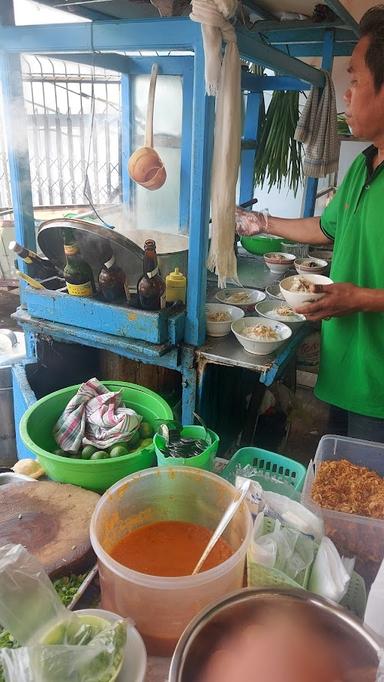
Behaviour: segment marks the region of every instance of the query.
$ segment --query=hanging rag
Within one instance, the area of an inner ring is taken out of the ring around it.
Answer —
[[[304,175],[319,178],[338,171],[340,144],[337,129],[337,112],[335,91],[331,75],[327,71],[322,71],[325,78],[325,85],[323,89],[313,87],[308,97],[295,132],[295,140],[305,144]]]
[[[131,409],[124,406],[121,396],[121,391],[111,392],[95,378],[93,378],[82,384],[75,395],[69,402],[54,428],[54,436],[57,443],[62,450],[66,452],[77,453],[82,445],[92,445],[105,449],[122,440],[128,441],[139,429],[142,417]]]
[[[237,275],[237,262],[234,250],[236,188],[240,159],[241,133],[241,66],[235,30],[228,19],[234,15],[238,4],[237,0],[192,0],[192,8],[191,19],[202,24],[202,32],[205,56],[205,71],[206,91],[208,95],[216,96],[216,113],[214,135],[214,144],[211,175],[211,198],[212,228],[211,243],[207,266],[218,275],[218,288],[224,288],[228,279],[240,284]],[[224,57],[222,57],[222,46],[223,40],[225,44]]]

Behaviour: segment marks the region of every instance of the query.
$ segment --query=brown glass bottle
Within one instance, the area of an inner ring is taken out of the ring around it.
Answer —
[[[11,241],[9,244],[9,249],[13,251],[20,258],[27,264],[35,266],[35,272],[36,276],[43,278],[51,277],[61,273],[50,260],[41,257],[33,251],[21,245],[15,241]]]
[[[66,259],[66,264],[63,272],[67,287],[67,290],[70,295],[76,296],[93,297],[95,289],[93,274],[90,265],[81,257],[79,248],[73,230],[69,228],[65,228],[64,233],[64,251]]]
[[[165,282],[159,272],[156,250],[156,245],[154,240],[146,240],[144,247],[143,274],[138,283],[137,290],[140,305],[143,309],[150,310],[158,310],[165,307]]]
[[[126,276],[122,269],[116,265],[114,253],[112,254],[108,260],[104,264],[99,275],[99,283],[100,291],[104,299],[109,302],[121,302],[126,301],[127,297],[126,295],[125,284]]]

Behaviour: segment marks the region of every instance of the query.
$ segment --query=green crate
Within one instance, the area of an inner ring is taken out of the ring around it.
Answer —
[[[262,475],[259,481],[264,489],[279,493],[283,492],[278,484],[274,484],[274,480],[283,483],[288,483],[296,491],[300,493],[303,487],[306,474],[306,468],[300,463],[279,454],[255,447],[245,447],[240,449],[234,454],[221,474],[224,478],[234,484],[238,466],[242,468],[249,465],[259,470]],[[251,479],[258,481],[257,474]],[[289,488],[286,494],[289,495]]]
[[[297,582],[279,570],[265,567],[250,560],[250,551],[248,551],[247,560],[247,583],[248,587],[268,588],[295,587],[293,588],[305,589],[309,581],[312,568],[312,565],[299,575]],[[362,577],[357,572],[353,571],[347,593],[340,602],[341,605],[348,609],[360,618],[363,618],[365,610],[367,597],[365,583]],[[263,534],[265,534],[273,532],[275,522],[273,518],[265,517],[264,520]],[[318,544],[315,544],[315,557],[318,548]]]

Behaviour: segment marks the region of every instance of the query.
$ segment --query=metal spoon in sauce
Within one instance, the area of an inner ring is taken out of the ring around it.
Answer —
[[[196,575],[202,567],[209,554],[235,514],[247,494],[252,481],[248,478],[241,486],[239,490],[239,495],[229,504],[220,521],[209,541],[201,557],[193,570],[192,575]]]

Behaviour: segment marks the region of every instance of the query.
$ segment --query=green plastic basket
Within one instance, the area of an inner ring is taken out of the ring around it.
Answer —
[[[153,439],[157,460],[158,466],[175,466],[176,464],[182,466],[189,466],[199,468],[213,472],[215,456],[217,452],[219,444],[219,436],[214,432],[208,429],[207,431],[211,438],[211,444],[203,452],[198,455],[193,456],[189,458],[181,458],[166,457],[160,449],[164,444],[164,438],[159,434],[155,434]],[[182,436],[188,438],[205,438],[206,434],[205,428],[201,426],[185,426],[182,431]]]
[[[266,588],[271,587],[271,588],[292,587],[301,589],[305,589],[309,582],[312,566],[310,566],[298,576],[298,580],[296,581],[277,569],[267,568],[250,560],[250,551],[248,551],[247,560],[247,581],[248,587]],[[353,570],[347,593],[340,602],[341,605],[348,609],[361,619],[364,615],[367,597],[365,583],[362,577]],[[265,517],[264,521],[263,534],[265,534],[273,532],[275,522],[273,518]],[[315,557],[318,548],[318,544],[315,544]]]
[[[300,493],[303,487],[306,474],[306,468],[300,463],[279,454],[255,447],[245,447],[238,450],[233,456],[221,474],[229,482],[234,483],[238,468],[244,468],[247,464],[259,470],[262,475],[258,480],[257,474],[251,477],[254,480],[259,481],[264,489],[274,492],[282,493],[281,487],[278,482],[287,483],[296,491]],[[286,495],[289,496],[290,489],[286,486],[287,490]]]
[[[136,471],[155,465],[155,453],[153,443],[123,456],[109,459],[91,460],[74,459],[53,454],[57,446],[53,436],[53,427],[69,401],[77,392],[79,384],[59,390],[44,397],[33,404],[24,414],[20,423],[20,435],[25,445],[37,458],[51,480],[78,485],[101,493],[122,478]],[[110,391],[121,391],[122,399],[125,405],[133,409],[155,428],[159,420],[169,420],[173,418],[172,409],[158,394],[142,386],[126,382],[110,381],[101,381]]]

